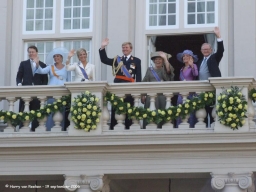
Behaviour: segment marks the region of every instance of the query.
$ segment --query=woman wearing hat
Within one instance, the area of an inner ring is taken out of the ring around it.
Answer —
[[[180,72],[180,77],[179,77],[181,81],[189,81],[194,80],[197,78],[198,74],[198,69],[196,64],[193,63],[198,61],[197,55],[194,55],[192,51],[190,50],[185,50],[181,53],[178,53],[177,56],[178,61],[179,61],[185,64],[184,65],[181,69]],[[190,128],[194,127],[194,126],[196,122],[197,121],[194,113],[191,113],[189,119]],[[177,104],[181,104],[183,103],[181,95],[179,95],[178,98]],[[189,93],[191,94],[187,97],[190,99],[194,96],[194,93]],[[177,125],[179,125],[181,121],[179,118],[177,121]]]
[[[46,60],[46,64],[48,64],[48,66],[44,68],[42,68],[39,66],[37,66],[37,71],[36,69],[35,73],[44,74],[48,74],[50,78],[49,83],[49,85],[64,85],[65,81],[70,81],[71,77],[70,73],[66,70],[65,66],[62,62],[66,60],[68,52],[65,48],[55,48],[48,54]],[[50,114],[47,119],[46,125],[47,129],[49,132],[54,125],[53,116],[53,114]],[[65,117],[65,123],[63,120],[62,124],[63,129],[67,127],[69,123],[67,123],[68,121],[64,109],[63,113],[63,117]],[[52,98],[47,99],[47,104],[52,104],[55,100]]]
[[[81,48],[76,51],[76,52],[79,62],[72,65],[70,65],[70,61],[71,57],[73,57],[75,53],[75,50],[73,49],[69,52],[68,57],[66,61],[66,70],[69,71],[75,71],[75,81],[79,82],[84,81],[95,81],[95,65],[92,64],[87,62],[87,53],[85,49]]]
[[[68,52],[65,48],[55,48],[48,54],[46,59],[46,63],[48,66],[44,68],[41,68],[38,64],[36,72],[34,73],[45,74],[49,74],[50,79],[48,84],[51,85],[65,85],[63,84],[67,81],[70,81],[70,75],[67,71],[63,62],[64,61],[66,60]]]
[[[153,66],[149,67],[148,68],[142,82],[155,82],[168,81],[172,81],[174,77],[174,69],[168,60],[171,56],[170,54],[167,54],[163,52],[159,51],[160,52],[155,52],[151,53],[151,59],[154,63],[154,68]],[[165,109],[166,103],[166,97],[163,95],[158,95],[155,101],[155,105],[156,109]],[[146,105],[144,105],[145,108],[149,108],[150,104],[150,98],[145,96],[146,95],[142,95],[141,100],[141,102]],[[144,129],[146,125],[146,121],[143,121],[143,127]],[[162,125],[158,125],[159,128]]]

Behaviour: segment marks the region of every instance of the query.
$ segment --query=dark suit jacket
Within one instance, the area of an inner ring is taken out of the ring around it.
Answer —
[[[30,61],[31,60],[21,61],[17,74],[16,79],[17,86],[19,82],[20,83],[24,86],[25,85],[33,85],[31,84],[38,85],[47,85],[48,83],[48,75],[46,74],[39,74],[35,73],[34,77],[33,74]],[[45,66],[47,65],[40,61],[39,60],[39,65],[43,68],[47,67]]]
[[[127,70],[130,71],[133,78],[136,79],[136,82],[141,82],[141,61],[140,59],[133,56],[131,56],[125,63]],[[108,58],[106,53],[105,49],[101,49],[103,50],[99,50],[100,58],[102,63],[112,66],[113,66],[113,63],[114,59],[112,58]],[[114,81],[115,83],[119,83],[128,82],[128,81],[123,80],[115,78]],[[116,75],[124,76],[120,69]],[[118,65],[117,61],[115,61],[115,67],[119,66]],[[122,56],[122,60],[124,59]]]
[[[217,42],[217,52],[211,55],[207,61],[208,68],[209,72],[211,75],[211,77],[221,77],[221,73],[219,68],[219,64],[223,56],[224,50],[224,48],[223,41],[219,41],[221,42]],[[200,72],[200,67],[202,63],[202,60],[200,60],[199,62],[198,60],[197,67],[198,65],[198,69]]]

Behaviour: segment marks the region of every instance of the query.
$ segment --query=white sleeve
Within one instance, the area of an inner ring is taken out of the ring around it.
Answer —
[[[75,63],[71,65],[71,64],[66,65],[66,70],[69,71],[74,71],[76,68],[76,64]]]

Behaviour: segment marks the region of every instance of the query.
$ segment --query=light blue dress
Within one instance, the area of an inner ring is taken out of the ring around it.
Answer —
[[[42,68],[39,66],[35,73],[42,74],[48,74],[50,78],[48,85],[64,85],[64,83],[70,81],[71,79],[71,73],[67,71],[65,66],[61,69],[56,68],[55,64],[54,66],[54,70],[57,76],[58,74],[59,78],[55,76],[53,74],[51,66],[48,65],[47,67],[43,68]],[[47,131],[50,131],[53,126],[55,125],[53,119],[53,114],[50,114],[47,119],[46,123]],[[61,125],[64,130],[65,124],[64,126],[65,118],[65,108],[62,114],[63,114],[63,120]],[[51,98],[50,97],[47,101],[47,104],[51,104],[53,103],[55,99]]]

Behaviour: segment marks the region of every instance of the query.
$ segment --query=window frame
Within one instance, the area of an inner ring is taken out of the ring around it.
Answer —
[[[60,15],[61,13],[60,18],[59,16],[61,22],[60,23],[60,33],[75,33],[88,32],[92,32],[93,28],[93,11],[94,7],[93,0],[90,0],[90,12],[89,25],[90,25],[88,29],[64,29],[64,1],[66,0],[61,0],[61,8]],[[71,18],[73,18],[72,16]],[[80,21],[81,23],[81,20]]]
[[[149,1],[151,0],[146,0],[146,30],[151,30],[166,29],[175,29],[179,28],[179,9],[180,5],[179,0],[176,0],[176,12],[175,14],[176,18],[176,22],[175,20],[176,24],[175,25],[171,25],[159,26],[149,26],[149,7],[150,3]],[[159,1],[158,4],[159,6]]]
[[[27,18],[26,20],[27,8],[27,0],[23,0],[23,25],[22,23],[23,30],[22,30],[24,35],[29,34],[51,34],[55,33],[56,16],[56,0],[53,0],[53,9],[52,26],[52,30],[46,30],[34,31],[36,30],[32,31],[26,31],[26,24]],[[45,11],[45,8],[44,9]],[[35,19],[34,20],[35,22]]]
[[[27,51],[28,47],[28,44],[31,43],[40,43],[53,42],[53,50],[56,46],[56,41],[52,40],[46,40],[42,41],[34,40],[31,39],[31,40],[24,42],[24,49],[25,47],[24,54],[24,60],[28,60],[29,59]],[[45,45],[44,43],[44,48],[45,60],[46,60],[47,54],[45,51]],[[41,61],[45,63],[46,61],[45,61],[39,60]],[[38,48],[36,44],[35,46]]]
[[[218,26],[218,17],[219,9],[218,4],[219,6],[219,1],[217,0],[210,0],[215,2],[215,12],[214,10],[215,18],[214,16],[215,22],[210,24],[205,23],[205,24],[190,24],[186,23],[188,22],[188,17],[187,19],[188,13],[188,2],[189,2],[188,0],[184,0],[184,28],[196,28],[209,27],[213,27]],[[209,0],[204,0],[204,2],[206,2]],[[197,2],[199,0],[195,0],[197,4]],[[196,14],[199,12],[195,12]],[[205,13],[207,13],[206,11]]]

